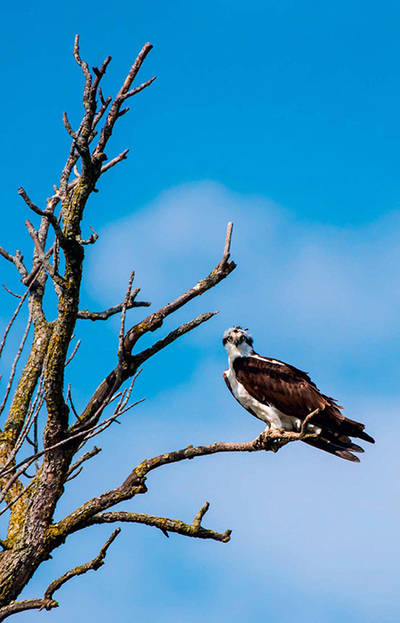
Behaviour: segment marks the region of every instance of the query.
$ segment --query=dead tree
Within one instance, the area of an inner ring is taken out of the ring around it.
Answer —
[[[87,442],[104,431],[120,416],[137,403],[130,404],[134,381],[140,366],[178,338],[211,318],[213,313],[205,313],[180,326],[144,350],[136,348],[141,337],[160,328],[165,318],[222,281],[234,270],[235,264],[230,259],[232,224],[228,226],[221,259],[206,277],[175,299],[127,329],[125,325],[127,310],[151,305],[137,299],[139,288],[132,289],[133,273],[130,278],[125,298],[122,302],[102,312],[79,310],[79,300],[86,245],[94,244],[98,237],[95,232],[86,240],[82,238],[81,228],[87,202],[103,175],[127,157],[128,149],[108,161],[105,151],[118,119],[127,112],[126,101],[151,85],[154,77],[134,87],[137,75],[152,46],[148,43],[143,46],[115,98],[104,98],[100,85],[112,57],[107,57],[100,68],[90,68],[80,55],[79,38],[75,37],[74,56],[84,75],[83,116],[78,129],[73,129],[65,113],[63,117],[65,128],[71,138],[71,146],[57,186],[43,209],[38,207],[22,187],[18,192],[35,219],[40,216],[37,227],[26,219],[26,226],[33,243],[32,264],[25,261],[19,250],[14,255],[0,247],[0,254],[18,270],[24,291],[0,343],[0,355],[15,319],[27,303],[27,325],[15,358],[0,409],[5,414],[0,436],[0,514],[8,514],[8,529],[0,541],[0,621],[17,612],[32,609],[50,609],[58,605],[53,594],[69,579],[102,565],[108,548],[121,529],[116,529],[94,559],[71,570],[52,582],[38,599],[15,601],[38,567],[72,534],[96,524],[130,522],[156,527],[166,534],[172,532],[191,537],[227,542],[230,538],[230,530],[220,533],[203,527],[202,522],[209,503],[203,505],[190,525],[179,520],[131,512],[111,510],[116,504],[147,492],[146,480],[149,473],[160,466],[218,452],[274,450],[302,434],[291,433],[279,438],[267,437],[244,443],[216,443],[169,452],[144,460],[132,469],[123,482],[87,502],[56,523],[52,522],[56,507],[65,490],[66,482],[80,473],[85,463],[101,450],[97,447],[84,451]],[[77,321],[103,321],[116,314],[121,317],[116,366],[103,380],[79,414],[74,407],[70,387],[65,388],[65,367],[76,353],[68,354]],[[46,288],[54,289],[57,299],[57,315],[52,319],[44,302]],[[17,365],[32,333],[32,337],[23,371],[16,375]],[[104,411],[112,402],[115,406],[111,415],[104,417]]]

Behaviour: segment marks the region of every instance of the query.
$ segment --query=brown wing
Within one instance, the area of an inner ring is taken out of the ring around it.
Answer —
[[[284,363],[274,363],[266,359],[259,359],[255,357],[238,357],[233,364],[237,379],[253,397],[261,403],[273,405],[283,413],[287,415],[302,418],[316,409],[322,409],[331,404],[328,398],[321,394],[317,388],[311,381],[306,373]]]

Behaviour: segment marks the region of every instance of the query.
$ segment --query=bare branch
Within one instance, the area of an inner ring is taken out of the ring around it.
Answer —
[[[76,354],[78,350],[81,343],[81,340],[79,339],[76,344],[74,349],[70,356],[65,363],[65,367],[70,363]]]
[[[168,537],[168,531],[190,537],[205,539],[209,539],[226,543],[230,540],[231,530],[227,530],[223,533],[219,533],[212,530],[206,529],[201,526],[201,521],[209,506],[208,501],[197,514],[191,524],[184,523],[183,521],[141,513],[128,512],[122,511],[108,512],[94,515],[88,522],[87,525],[121,522],[137,523],[158,528]]]
[[[13,381],[15,374],[17,365],[22,353],[31,325],[31,317],[29,317],[24,334],[23,335],[21,342],[14,360],[11,369],[9,380],[6,389],[5,395],[3,400],[0,406],[0,415],[4,409],[7,402]]]
[[[197,327],[201,324],[207,321],[219,312],[208,312],[198,316],[189,322],[183,324],[176,329],[172,331],[165,337],[161,339],[149,348],[133,356],[133,365],[136,370],[138,365],[140,365],[145,361],[183,335]]]
[[[77,420],[80,421],[80,417],[77,412],[77,410],[76,410],[72,399],[71,386],[69,383],[66,398],[66,403],[70,402],[71,408]]]
[[[63,112],[63,120],[64,126],[67,132],[74,140],[77,138],[77,134],[72,128],[68,119],[67,113],[65,112]]]
[[[28,273],[27,269],[23,263],[23,257],[21,253],[17,249],[15,256],[13,256],[0,246],[0,255],[1,255],[10,262],[14,264],[22,278],[23,279],[27,277]]]
[[[91,84],[91,76],[89,68],[87,63],[81,59],[80,55],[79,40],[79,36],[78,33],[75,37],[74,48],[74,57],[78,65],[81,67],[87,83]]]
[[[142,83],[142,84],[126,93],[124,99],[126,99],[135,95],[143,90],[152,84],[156,78],[156,76],[155,76],[150,79]],[[124,110],[123,113],[125,112]]]
[[[108,427],[124,412],[136,406],[146,399],[143,398],[130,405],[129,409],[126,409],[122,412],[115,412],[110,418],[85,429],[70,435],[66,438],[22,460],[15,466],[0,470],[0,477],[7,475],[21,467],[11,478],[1,490],[0,503],[4,498],[6,493],[15,481],[34,461],[55,449],[69,444],[74,440],[78,440],[83,438],[85,442],[89,439],[99,434]],[[77,414],[75,409],[74,413],[79,420],[78,424],[82,424],[82,419]],[[108,401],[106,406],[111,403],[114,398],[112,398]],[[69,430],[76,431],[72,426]],[[70,394],[69,399],[72,406]]]
[[[0,346],[0,356],[5,346],[5,345],[8,334],[17,316],[20,311],[23,304],[29,293],[29,290],[26,290],[26,291],[22,297],[6,328],[4,332],[2,340]]]
[[[39,274],[43,269],[42,264],[39,262],[35,262],[30,273],[26,272],[26,276],[21,280],[25,285],[30,288],[35,281],[39,276]],[[55,250],[55,243],[44,255],[47,260],[51,257]],[[42,219],[45,221],[48,223],[47,219]]]
[[[124,357],[125,352],[124,348],[125,326],[125,320],[128,304],[132,297],[132,284],[134,279],[135,273],[134,271],[131,271],[129,279],[126,293],[125,298],[122,305],[120,327],[118,347],[118,354],[119,362],[121,363]]]
[[[98,240],[99,236],[92,226],[89,225],[90,230],[91,228],[92,234],[89,238],[85,240],[78,236],[77,239],[80,244],[84,245],[88,245],[93,244]]]
[[[96,115],[93,122],[92,126],[93,130],[94,130],[103,116],[105,112],[112,100],[112,96],[109,96],[105,99],[104,99],[101,88],[99,86],[98,93],[100,98],[101,104],[101,106]],[[95,134],[94,132],[93,137],[93,139]]]
[[[25,422],[15,443],[12,452],[8,455],[7,459],[2,466],[1,470],[2,474],[14,460],[19,450],[22,446],[26,439],[27,441],[32,425],[36,425],[38,416],[44,400],[43,376],[42,375],[35,398],[28,412]],[[37,439],[34,440],[33,445],[36,453],[37,451]],[[35,437],[37,437],[35,429]]]
[[[223,254],[220,265],[222,266],[229,259],[230,255],[230,251],[231,241],[233,229],[233,222],[229,222],[228,221],[225,241]]]
[[[25,202],[32,211],[41,216],[45,218],[50,222],[62,247],[65,245],[65,239],[57,219],[51,211],[47,210],[42,210],[35,205],[28,196],[25,190],[21,186],[18,189],[18,194],[23,198]]]
[[[83,455],[70,467],[68,471],[68,475],[70,475],[77,469],[86,461],[97,455],[97,454],[102,451],[100,447],[95,446],[92,450],[87,452]]]
[[[58,602],[53,599],[53,595],[64,584],[72,578],[84,574],[90,570],[96,571],[103,565],[108,549],[120,532],[120,528],[117,528],[111,535],[101,549],[98,555],[90,561],[84,564],[75,567],[56,580],[52,581],[46,590],[43,599],[38,599],[26,600],[18,602],[14,602],[0,609],[0,621],[4,620],[9,616],[18,612],[34,609],[44,610],[49,610],[58,606]]]
[[[14,263],[14,257],[10,254],[4,249],[1,246],[0,249],[0,254],[7,260],[12,263]]]
[[[83,470],[83,467],[80,467],[75,473],[70,476],[66,478],[65,482],[69,482],[78,477]]]
[[[120,303],[101,312],[91,312],[87,310],[80,310],[77,315],[77,319],[86,319],[94,321],[101,320],[106,320],[110,317],[121,312],[123,307],[123,303]],[[152,303],[145,301],[136,301],[135,298],[140,290],[138,287],[137,289],[133,290],[129,301],[126,308],[126,310],[139,307],[149,307]]]
[[[97,157],[101,155],[104,151],[107,143],[112,133],[116,121],[117,121],[120,109],[122,104],[127,97],[129,97],[128,92],[138,72],[146,57],[152,48],[153,47],[150,43],[146,43],[140,51],[123,84],[112,104],[105,123],[101,133],[100,138],[94,152]],[[141,91],[153,81],[148,81],[147,84],[143,83]]]
[[[201,526],[201,522],[204,516],[208,511],[210,506],[209,502],[205,502],[205,503],[200,509],[194,518],[193,522],[193,526],[198,528]]]
[[[5,290],[11,295],[16,298],[21,299],[22,297],[22,295],[20,295],[14,292],[10,289],[3,283],[2,285]]]
[[[50,601],[40,598],[32,599],[20,601],[13,601],[8,605],[0,608],[0,622],[3,621],[10,616],[18,613],[24,611],[37,609],[40,610],[49,610],[55,607],[58,607],[58,602],[54,600]]]
[[[320,408],[318,408],[313,411],[307,415],[303,421],[301,428],[301,435],[306,436],[309,421],[316,415],[320,412]]]
[[[105,73],[108,66],[112,59],[112,57],[108,56],[103,62],[99,70],[97,67],[93,67],[93,71],[95,75],[95,78],[93,82],[92,90],[92,94],[95,95],[98,89],[99,85],[100,82]],[[103,100],[101,105],[105,104],[104,100]]]
[[[55,591],[59,589],[63,584],[75,576],[83,574],[90,570],[97,570],[104,564],[104,560],[108,549],[120,532],[121,528],[117,528],[111,535],[101,549],[98,555],[89,562],[74,568],[61,577],[53,581],[48,587],[44,595],[44,599],[51,600]]]
[[[123,160],[127,159],[127,155],[130,149],[126,149],[117,156],[111,160],[106,164],[102,166],[101,170],[101,174],[105,173],[107,171],[117,164]]]
[[[53,280],[54,284],[56,290],[58,295],[61,295],[63,286],[65,285],[64,279],[56,272],[54,268],[50,263],[40,244],[37,233],[30,221],[26,219],[25,223],[29,233],[34,243],[36,252],[39,260],[43,267]]]

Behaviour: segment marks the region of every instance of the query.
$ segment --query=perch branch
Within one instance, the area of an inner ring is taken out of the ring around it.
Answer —
[[[147,492],[147,488],[145,484],[148,473],[162,466],[203,456],[224,452],[247,452],[268,451],[277,452],[280,448],[289,443],[304,438],[306,434],[293,432],[273,430],[262,434],[254,440],[247,442],[217,442],[204,446],[189,446],[180,450],[164,453],[150,459],[146,459],[134,468],[122,484],[118,487],[108,491],[88,501],[57,524],[57,534],[65,536],[80,529],[89,523],[95,515],[123,501],[130,499],[139,494]],[[195,525],[198,525],[207,509],[204,506],[195,518]]]

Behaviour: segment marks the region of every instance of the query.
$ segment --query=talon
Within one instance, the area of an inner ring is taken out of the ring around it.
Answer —
[[[257,448],[264,448],[266,444],[269,439],[268,431],[263,431],[254,441],[254,446]]]

